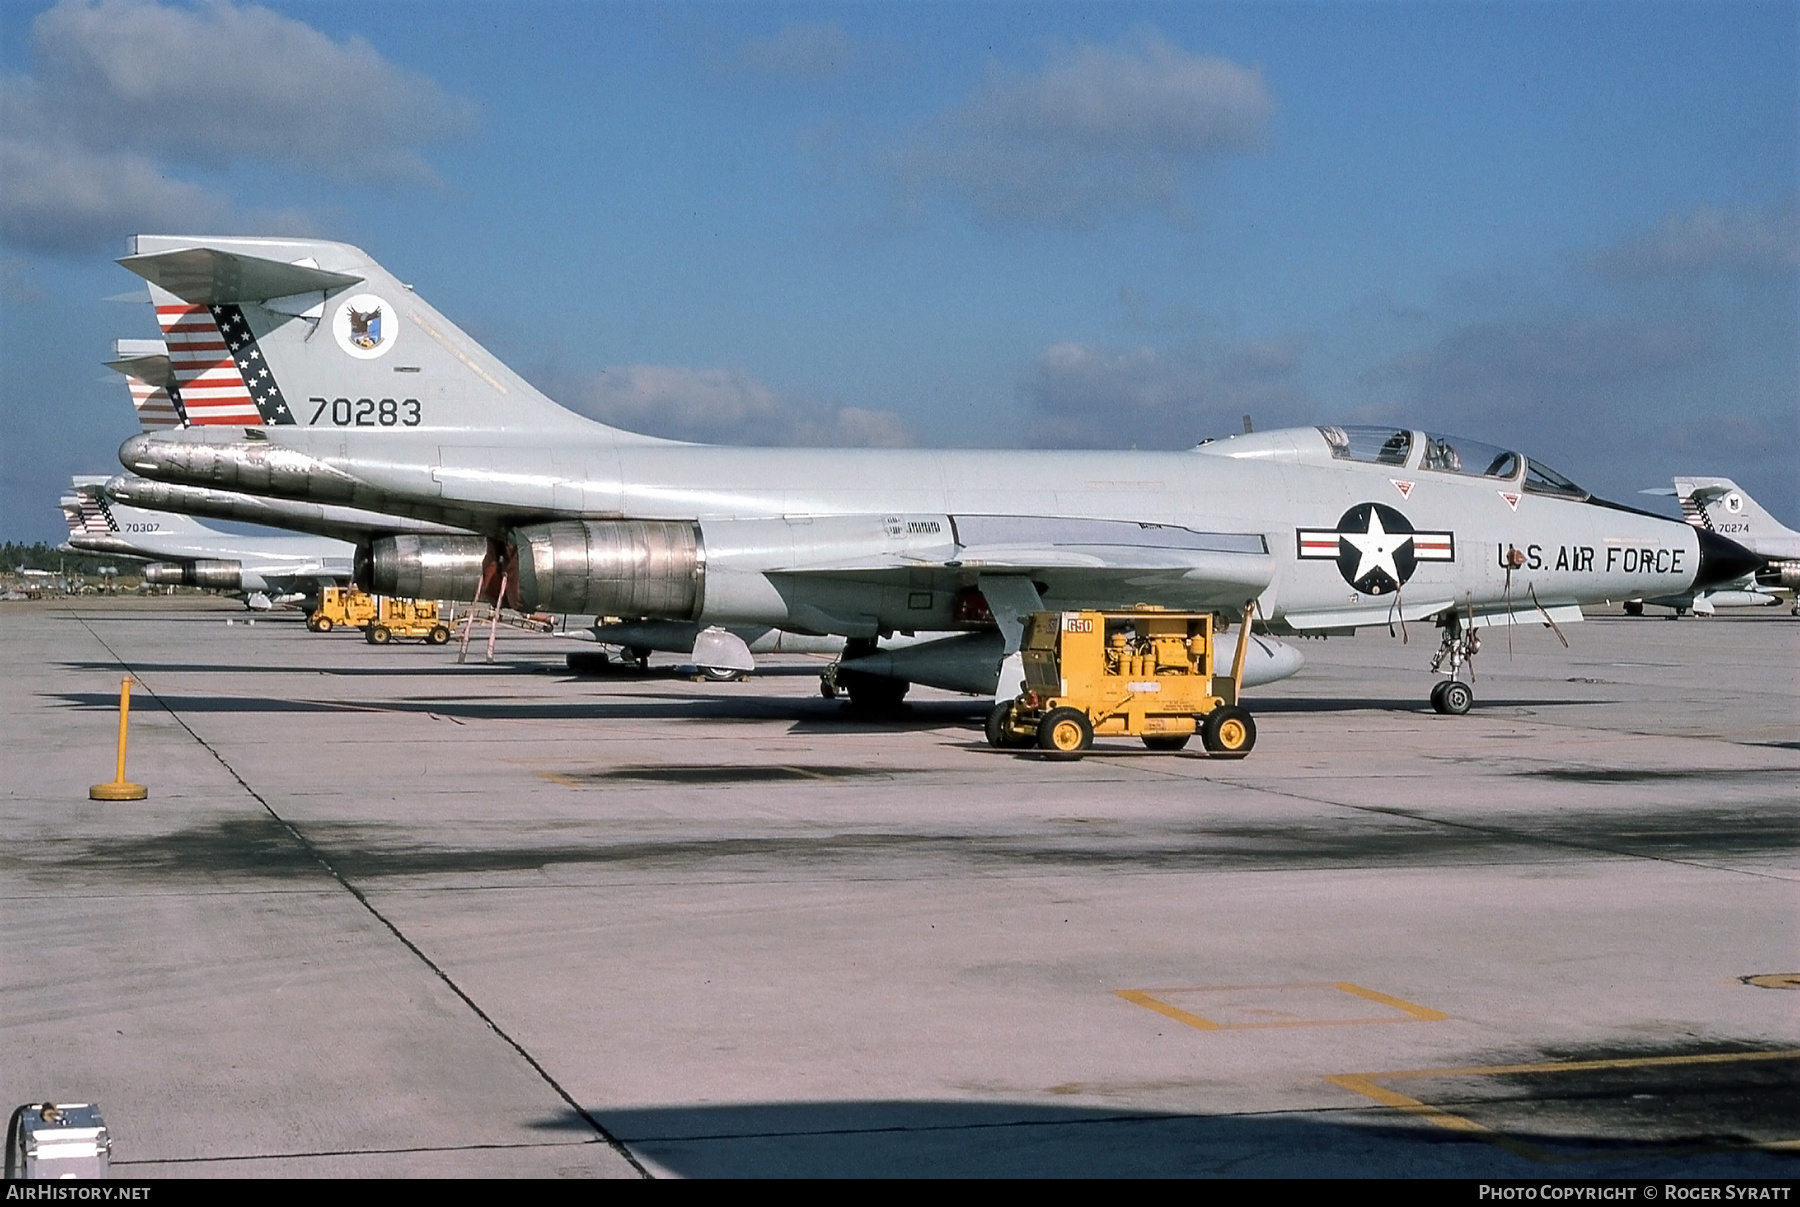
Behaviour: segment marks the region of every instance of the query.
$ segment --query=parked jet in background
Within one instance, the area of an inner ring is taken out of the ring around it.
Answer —
[[[1675,495],[1688,522],[1698,528],[1724,535],[1763,558],[1763,565],[1738,580],[1701,591],[1629,600],[1624,606],[1628,613],[1641,616],[1645,603],[1673,608],[1678,617],[1690,609],[1699,615],[1710,615],[1718,607],[1776,606],[1787,600],[1794,614],[1800,614],[1800,533],[1783,526],[1731,479],[1715,477],[1677,476],[1672,488],[1646,490],[1646,494]]]
[[[123,264],[148,280],[191,428],[139,434],[120,449],[127,469],[163,481],[411,515],[480,532],[495,541],[474,574],[526,607],[729,626],[757,624],[848,639],[843,669],[853,699],[897,701],[911,682],[933,683],[942,667],[1011,693],[1000,660],[1017,655],[1025,614],[1038,610],[1156,605],[1240,616],[1253,609],[1273,632],[1346,632],[1361,626],[1430,620],[1443,634],[1433,669],[1455,676],[1477,649],[1476,628],[1524,620],[1577,621],[1582,603],[1701,589],[1745,574],[1759,559],[1720,535],[1598,499],[1545,465],[1508,449],[1406,428],[1323,427],[1248,434],[1183,452],[724,448],[659,440],[591,422],[550,402],[356,247],[312,240],[140,236]],[[395,555],[397,571],[448,584],[455,567],[425,568],[431,537]],[[959,634],[897,651],[882,648],[884,638],[927,630]],[[1471,695],[1440,683],[1433,704],[1459,712]]]
[[[310,536],[233,534],[210,528],[185,515],[149,510],[115,501],[101,488],[109,481],[102,476],[74,476],[73,493],[61,501],[70,529],[70,548],[150,560],[143,577],[148,583],[211,588],[242,597],[251,608],[265,609],[277,602],[298,602],[315,599],[322,586],[350,582],[355,549],[345,542]]]

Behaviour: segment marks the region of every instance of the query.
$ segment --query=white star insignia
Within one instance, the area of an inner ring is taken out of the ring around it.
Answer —
[[[1412,533],[1388,534],[1383,527],[1378,513],[1371,509],[1366,533],[1341,532],[1340,536],[1359,551],[1359,561],[1351,580],[1359,583],[1365,576],[1375,570],[1382,570],[1396,583],[1401,579],[1394,557],[1395,553],[1414,538]]]

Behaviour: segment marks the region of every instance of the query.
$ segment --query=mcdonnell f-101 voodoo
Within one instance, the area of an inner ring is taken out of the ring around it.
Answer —
[[[149,281],[190,428],[136,435],[120,449],[125,468],[154,479],[412,516],[486,535],[481,555],[448,556],[426,535],[383,538],[369,552],[373,588],[469,599],[478,583],[529,608],[841,635],[851,642],[838,677],[856,699],[897,700],[910,681],[992,691],[1031,611],[1160,606],[1257,615],[1270,633],[1338,632],[1399,621],[1433,621],[1442,631],[1434,705],[1461,712],[1471,697],[1460,676],[1486,624],[1579,619],[1582,604],[1691,590],[1746,574],[1760,560],[1718,534],[1600,500],[1542,463],[1511,450],[1410,428],[1316,427],[1233,437],[1183,452],[761,449],[693,445],[634,434],[582,418],[544,397],[358,248],[314,240],[140,236],[122,264]],[[958,635],[888,651],[879,644],[893,634],[962,630]]]

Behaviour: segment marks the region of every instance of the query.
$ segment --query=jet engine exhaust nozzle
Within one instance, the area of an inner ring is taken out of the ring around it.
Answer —
[[[1765,559],[1735,542],[1705,529],[1695,529],[1699,544],[1699,562],[1691,589],[1697,592],[1718,584],[1737,580],[1761,568]]]
[[[365,555],[358,553],[356,579],[359,585],[376,594],[418,599],[466,601],[474,597],[481,580],[489,542],[482,536],[441,536],[404,534],[372,540]]]
[[[244,586],[241,562],[234,560],[212,559],[200,559],[187,563],[153,563],[145,568],[144,581],[156,585],[179,585],[226,591],[239,591]]]
[[[519,592],[524,609],[669,620],[696,620],[701,612],[705,564],[699,526],[691,522],[663,521],[566,521],[514,529],[509,540],[518,551]]]

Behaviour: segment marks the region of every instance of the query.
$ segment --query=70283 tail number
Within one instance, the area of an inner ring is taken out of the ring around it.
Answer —
[[[317,404],[308,425],[318,425],[325,421],[336,426],[418,426],[422,421],[422,409],[419,400],[383,398],[378,400],[367,398],[352,400],[348,398],[327,399],[320,397],[310,397],[309,402]]]

